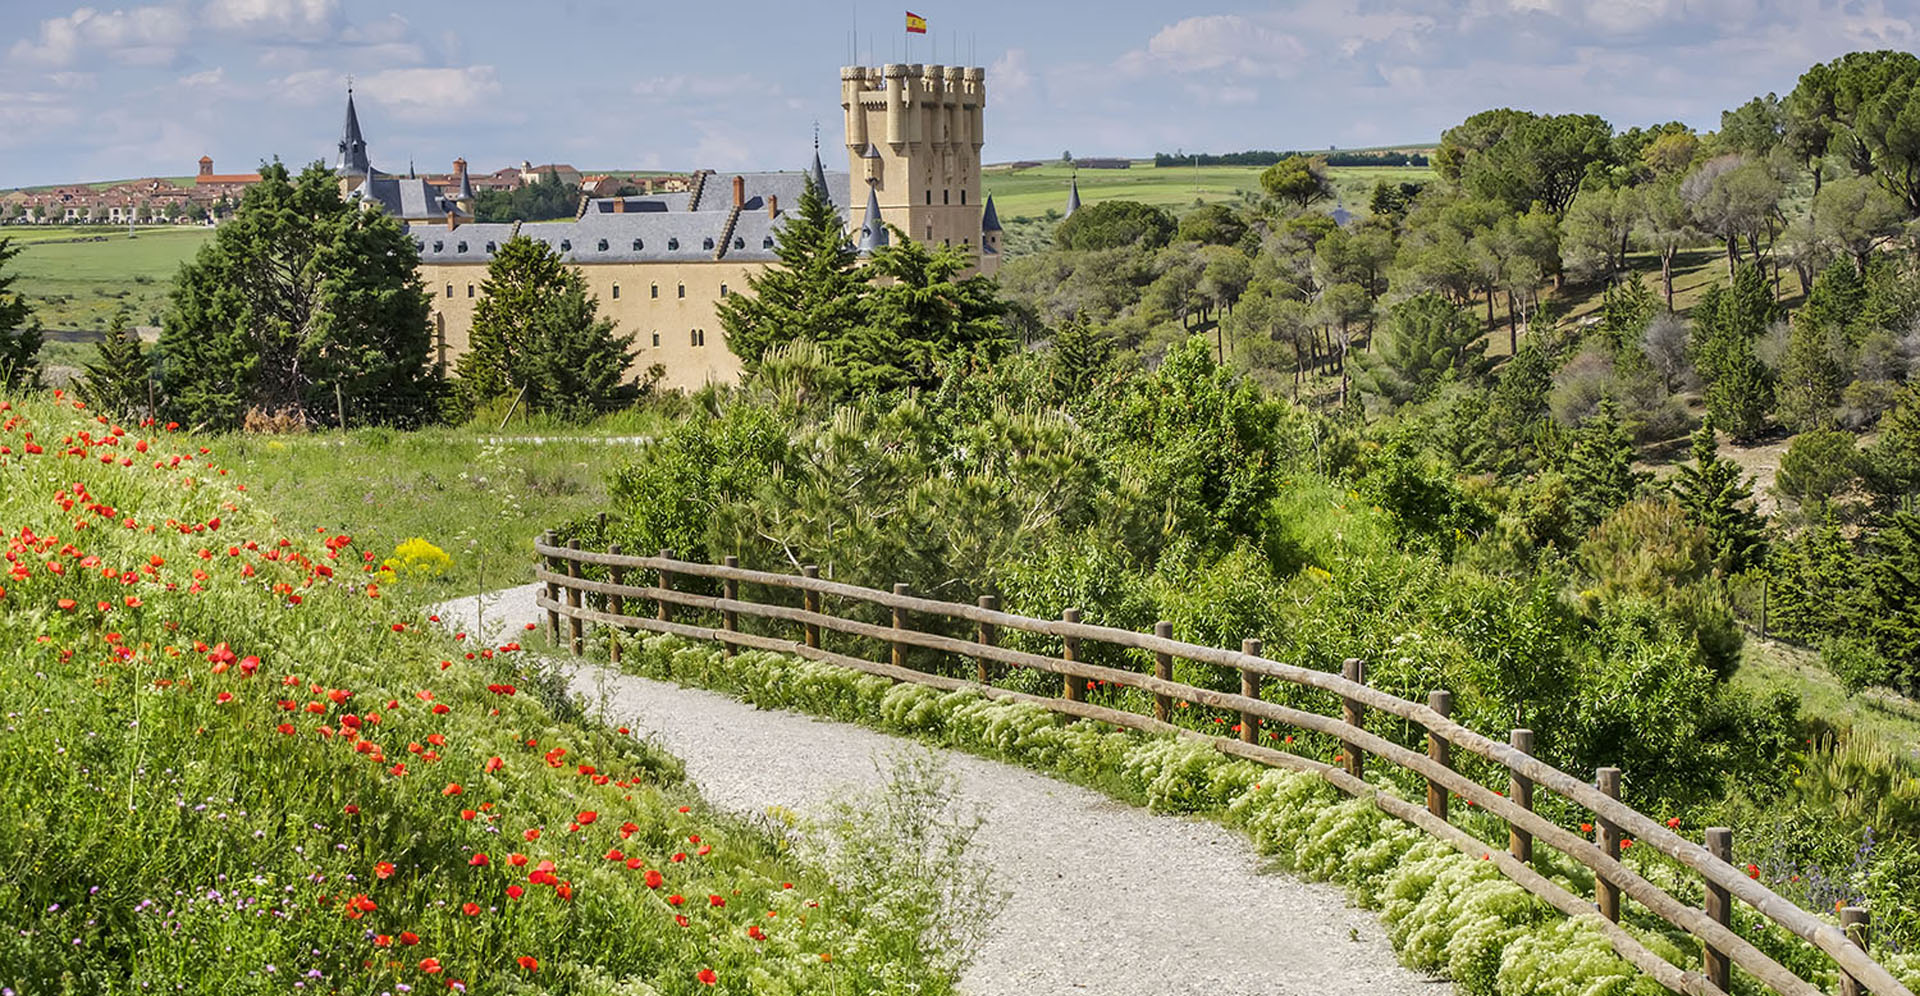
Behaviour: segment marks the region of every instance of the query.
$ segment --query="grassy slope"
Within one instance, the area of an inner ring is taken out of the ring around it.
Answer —
[[[362,544],[313,524],[196,440],[138,430],[118,438],[70,405],[0,401],[0,529],[9,543],[0,596],[0,692],[8,702],[0,753],[0,983],[18,992],[124,992],[185,986],[212,993],[288,992],[299,979],[309,989],[343,992],[434,991],[457,979],[482,991],[609,992],[605,979],[645,981],[655,993],[859,991],[880,974],[911,975],[911,941],[786,854],[783,836],[708,812],[664,754],[563,711],[515,643],[487,649],[443,635],[422,616],[433,589],[361,574]],[[665,875],[660,889],[645,884],[648,868]],[[938,993],[946,979],[914,977]]]
[[[1079,170],[1077,174],[1083,203],[1116,199],[1136,200],[1177,210],[1192,205],[1196,199],[1215,202],[1232,199],[1239,191],[1258,191],[1261,167],[1154,167],[1149,160],[1125,170]],[[1076,175],[1072,168],[1058,162],[1015,171],[1002,166],[983,169],[982,189],[992,194],[1001,219],[1042,216],[1049,210],[1064,211],[1070,177]],[[1376,181],[1419,182],[1433,178],[1430,169],[1418,167],[1336,167],[1328,170],[1339,197],[1351,207],[1365,204]]]
[[[1871,690],[1849,697],[1836,679],[1822,667],[1817,652],[1750,636],[1741,665],[1732,680],[1734,688],[1762,696],[1782,687],[1795,692],[1801,697],[1803,713],[1886,744],[1913,761],[1920,764],[1920,703],[1882,690]]]
[[[15,289],[28,297],[43,325],[50,329],[105,329],[122,306],[130,310],[132,324],[147,325],[160,310],[180,265],[190,259],[211,235],[211,230],[200,226],[163,227],[138,230],[138,237],[130,240],[124,228],[88,226],[81,228],[23,228],[0,231],[0,237],[18,238],[25,248],[12,265],[21,278]],[[105,241],[74,242],[57,240],[98,237]]]

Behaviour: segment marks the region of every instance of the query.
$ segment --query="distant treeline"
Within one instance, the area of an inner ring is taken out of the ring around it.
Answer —
[[[1268,166],[1295,155],[1303,155],[1322,159],[1330,166],[1428,166],[1428,158],[1425,154],[1396,152],[1359,152],[1334,150],[1309,152],[1252,150],[1218,155],[1208,154],[1156,153],[1154,160],[1157,167],[1182,166]]]

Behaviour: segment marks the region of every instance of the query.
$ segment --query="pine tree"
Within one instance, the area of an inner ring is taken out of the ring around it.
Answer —
[[[249,187],[238,209],[179,275],[163,322],[161,384],[173,419],[222,429],[237,426],[250,409],[288,413],[314,421],[337,419],[336,393],[363,419],[409,424],[427,416],[435,375],[426,362],[431,344],[429,299],[417,275],[418,249],[397,220],[381,211],[363,210],[342,199],[335,176],[316,162],[294,177],[276,161],[262,169],[262,181]]]
[[[865,324],[842,342],[827,342],[831,356],[847,365],[855,388],[884,390],[902,387],[932,388],[938,384],[940,365],[972,354],[990,358],[1013,344],[1002,318],[1006,309],[992,280],[978,275],[959,277],[974,261],[958,247],[932,245],[913,240],[896,228],[893,243],[875,252],[868,263],[871,274],[885,279],[872,288]]]
[[[1106,371],[1113,357],[1115,348],[1112,338],[1105,333],[1092,327],[1082,311],[1061,322],[1053,333],[1053,349],[1049,372],[1057,390],[1066,397],[1077,396]]]
[[[86,365],[75,391],[92,409],[116,417],[129,418],[144,412],[150,414],[152,361],[143,348],[137,333],[127,329],[127,313],[123,310],[117,313],[105,338],[96,345],[96,358]]]
[[[1781,423],[1795,433],[1834,427],[1844,373],[1834,358],[1831,342],[1838,327],[1827,325],[1803,311],[1793,321],[1786,355],[1781,365],[1777,395],[1777,415]]]
[[[1772,322],[1776,307],[1764,277],[1757,268],[1750,265],[1740,267],[1731,288],[1712,287],[1696,306],[1690,354],[1695,367],[1707,382],[1707,405],[1718,423],[1738,441],[1752,441],[1763,432],[1774,401],[1774,376],[1756,357],[1753,344]]]
[[[1895,406],[1880,421],[1880,437],[1866,455],[1866,477],[1877,506],[1884,511],[1904,508],[1909,511],[1920,511],[1912,506],[1916,495],[1920,495],[1920,382],[1901,389]]]
[[[1870,617],[1874,641],[1881,655],[1892,664],[1894,685],[1906,695],[1920,695],[1920,514],[1902,512],[1896,514],[1875,540],[1876,556],[1867,569],[1874,610]]]
[[[1681,464],[1670,486],[1691,521],[1708,531],[1721,569],[1728,573],[1737,573],[1761,562],[1765,555],[1765,521],[1753,507],[1752,479],[1744,476],[1736,462],[1718,456],[1717,435],[1710,413],[1692,437],[1692,464]]]
[[[635,335],[615,335],[613,321],[597,317],[597,305],[577,268],[567,266],[559,254],[544,243],[523,235],[502,243],[490,264],[471,330],[471,349],[457,363],[462,389],[475,401],[511,396],[524,389],[527,409],[582,421],[635,393],[626,377],[627,368],[637,354],[630,350]]]
[[[1768,601],[1771,629],[1780,636],[1815,645],[1825,636],[1847,633],[1861,617],[1866,594],[1859,575],[1855,555],[1829,509],[1821,521],[1802,530],[1787,543],[1775,546],[1768,563],[1769,587]]]
[[[1631,499],[1649,476],[1632,469],[1633,450],[1631,439],[1619,421],[1617,405],[1609,398],[1576,430],[1564,469],[1570,495],[1569,510],[1576,532],[1589,530]]]
[[[23,250],[7,238],[0,238],[0,387],[9,390],[29,389],[38,386],[40,369],[38,355],[42,342],[39,323],[25,297],[11,288],[19,275],[7,272],[8,264]]]
[[[797,340],[823,343],[844,337],[864,319],[869,286],[858,270],[858,253],[828,197],[809,180],[794,213],[787,216],[776,237],[776,263],[748,279],[747,291],[727,297],[717,309],[729,349],[739,356],[750,373],[757,369],[760,358],[770,347]]]

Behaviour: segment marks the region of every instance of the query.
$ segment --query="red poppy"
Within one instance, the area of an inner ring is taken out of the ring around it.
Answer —
[[[677,914],[674,918],[677,925],[683,928],[690,927],[690,919],[684,915]]]
[[[443,790],[443,796],[453,796],[462,794],[463,790],[461,786],[457,783],[449,783]]]
[[[386,948],[392,945],[393,939],[391,935],[383,934],[377,934],[374,939],[374,943],[377,947]]]
[[[492,773],[501,769],[504,765],[503,759],[497,756],[493,756],[486,761],[483,767],[484,773]]]
[[[346,804],[343,811],[348,815],[357,815],[360,811],[359,807],[354,804]]]
[[[678,907],[684,904],[685,900],[682,895],[677,893],[671,895],[667,898],[667,902],[672,906]]]
[[[556,895],[561,899],[570,901],[572,897],[573,893],[570,881],[561,881],[555,888]]]
[[[725,898],[716,894],[710,894],[709,898],[710,906],[716,908],[723,907],[727,904]]]
[[[421,960],[419,964],[420,971],[430,974],[441,972],[441,963],[435,958],[429,957]]]
[[[660,888],[664,881],[663,875],[657,870],[649,869],[645,874],[645,883],[648,888],[655,889]]]
[[[516,884],[507,887],[506,892],[510,899],[520,899],[524,894],[524,888]]]
[[[541,832],[539,828],[529,828],[523,832],[523,839],[529,842],[535,841],[539,839]]]
[[[391,862],[381,861],[374,866],[374,870],[375,874],[378,879],[384,880],[392,876],[396,872],[396,868]]]
[[[697,973],[696,978],[702,983],[710,986],[716,984],[718,980],[717,972],[710,968],[704,968]]]
[[[469,861],[469,866],[480,867],[486,867],[489,863],[489,858],[484,852],[474,854]]]
[[[217,704],[225,704],[233,700],[232,693],[224,692],[217,693],[215,700]]]
[[[619,861],[624,860],[625,855],[616,848],[607,850],[604,856],[604,860],[615,861]]]
[[[399,936],[400,943],[404,946],[412,946],[419,944],[419,938],[415,933],[403,931]]]
[[[463,904],[461,908],[463,913],[468,916],[477,916],[481,911],[481,907],[475,903],[470,901]]]
[[[598,818],[598,813],[590,810],[585,810],[579,812],[576,816],[576,822],[584,826],[594,823]]]
[[[757,925],[751,925],[747,931],[748,936],[757,941],[762,941],[766,939],[764,931]]]
[[[1593,825],[1590,823],[1581,823],[1580,828],[1581,832],[1584,834],[1593,832]]]
[[[276,728],[277,732],[286,735],[293,735],[296,731],[292,724],[288,723],[281,723]]]
[[[525,865],[528,859],[523,853],[511,853],[508,860],[510,864],[515,867],[520,867]]]
[[[1680,818],[1676,816],[1667,820],[1666,825],[1671,829],[1677,829],[1680,825]]]
[[[524,955],[517,958],[517,963],[519,967],[529,972],[535,972],[538,968],[538,962],[534,957]]]

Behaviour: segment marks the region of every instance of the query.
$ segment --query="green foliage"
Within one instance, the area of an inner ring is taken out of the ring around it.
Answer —
[[[1390,309],[1375,339],[1375,351],[1358,357],[1359,372],[1355,380],[1362,391],[1378,395],[1395,405],[1429,395],[1440,383],[1452,380],[1477,381],[1487,368],[1485,339],[1476,319],[1435,292],[1427,292],[1398,303]]]
[[[960,247],[930,246],[896,230],[893,243],[874,253],[868,266],[871,275],[882,279],[870,289],[864,324],[847,339],[824,343],[831,360],[845,368],[853,390],[887,390],[902,387],[930,388],[937,383],[944,366],[976,364],[991,360],[1010,344],[1003,318],[1005,307],[992,280],[980,275],[960,276],[973,265],[972,257]]]
[[[1691,522],[1706,530],[1719,568],[1726,574],[1737,574],[1763,561],[1765,554],[1764,521],[1753,506],[1752,479],[1743,474],[1738,464],[1719,455],[1717,433],[1710,415],[1692,436],[1691,463],[1680,465],[1669,484]]]
[[[1776,490],[1806,506],[1822,507],[1858,480],[1860,460],[1852,434],[1833,429],[1819,429],[1796,436],[1781,459],[1775,485]]]
[[[1107,200],[1084,206],[1060,223],[1055,232],[1055,242],[1058,249],[1088,251],[1135,246],[1149,250],[1161,248],[1169,243],[1176,231],[1176,222],[1172,215],[1162,208],[1128,200]]]
[[[1788,135],[1802,138],[1803,148],[1810,157],[1831,155],[1860,175],[1870,175],[1911,213],[1920,213],[1920,100],[1920,59],[1906,51],[1851,52],[1823,65],[1816,65],[1802,75],[1788,102],[1796,120]]]
[[[1830,512],[1785,542],[1774,544],[1768,561],[1770,622],[1773,633],[1808,643],[1816,643],[1827,634],[1850,631],[1854,619],[1862,617],[1862,590],[1855,553]]]
[[[1871,641],[1855,635],[1830,635],[1820,643],[1820,660],[1839,682],[1848,695],[1854,695],[1872,686],[1888,684],[1892,678],[1892,668],[1888,661],[1880,655]]]
[[[1900,508],[1920,492],[1920,383],[1902,388],[1892,410],[1882,419],[1879,437],[1865,455],[1867,481],[1881,507],[1889,509]]]
[[[1889,664],[1888,682],[1908,695],[1920,695],[1920,513],[1902,512],[1895,515],[1874,539],[1876,557],[1870,565],[1868,582],[1874,606],[1871,616],[1871,635],[1879,653]]]
[[[1238,244],[1247,232],[1247,225],[1230,206],[1222,204],[1207,204],[1188,213],[1180,219],[1177,230],[1177,240],[1181,242],[1194,242],[1211,245],[1230,246]]]
[[[1648,479],[1647,475],[1632,469],[1633,451],[1632,441],[1620,423],[1616,405],[1609,399],[1602,402],[1597,412],[1576,430],[1563,468],[1571,495],[1569,511],[1575,533],[1590,529],[1631,499]]]
[[[524,393],[524,403],[531,410],[581,422],[635,394],[625,372],[636,354],[630,350],[635,334],[616,335],[613,321],[597,317],[598,303],[588,292],[582,275],[545,242],[521,235],[503,242],[489,265],[471,328],[471,350],[458,359],[461,388],[476,401]]]
[[[143,348],[138,334],[126,328],[125,312],[119,314],[103,340],[96,345],[96,358],[85,366],[82,378],[76,386],[76,392],[93,410],[118,418],[130,418],[136,413],[148,411],[152,392],[152,359]]]
[[[1752,441],[1764,431],[1767,417],[1774,404],[1774,377],[1756,357],[1753,343],[1766,331],[1776,311],[1771,292],[1757,266],[1741,266],[1730,288],[1712,287],[1695,307],[1690,358],[1706,382],[1708,407],[1716,422],[1738,441]]]
[[[476,192],[474,203],[475,220],[481,222],[505,223],[519,221],[542,221],[573,218],[577,215],[580,193],[578,186],[563,183],[556,171],[550,170],[530,184],[525,184],[512,190],[487,189]]]
[[[726,297],[716,309],[726,333],[728,346],[752,372],[768,349],[785,342],[841,343],[864,322],[867,281],[857,271],[858,254],[839,216],[825,195],[809,181],[796,208],[776,235],[776,263],[749,277],[747,292]]]
[[[19,390],[37,386],[39,379],[38,355],[42,344],[39,322],[33,316],[31,307],[25,297],[13,288],[19,274],[8,272],[8,266],[22,250],[11,238],[0,238],[0,388]]]
[[[1557,217],[1565,212],[1591,169],[1611,164],[1611,126],[1598,116],[1569,114],[1548,116],[1508,109],[1479,112],[1445,133],[1433,161],[1442,176],[1456,181],[1477,197],[1499,202],[1515,213],[1525,212],[1536,201]]]
[[[1330,196],[1331,186],[1325,174],[1324,160],[1297,155],[1286,158],[1265,169],[1259,176],[1260,187],[1277,200],[1289,202],[1302,210],[1314,202]]]
[[[237,427],[249,410],[292,414],[307,421],[337,422],[336,392],[383,422],[414,423],[425,417],[435,374],[428,368],[430,304],[417,275],[418,249],[396,220],[380,211],[364,211],[342,200],[334,174],[315,163],[294,177],[277,161],[262,169],[263,181],[249,187],[239,209],[180,272],[164,322],[160,343],[163,406],[176,421],[219,428]]]

